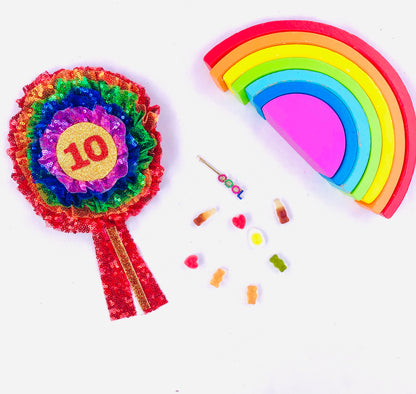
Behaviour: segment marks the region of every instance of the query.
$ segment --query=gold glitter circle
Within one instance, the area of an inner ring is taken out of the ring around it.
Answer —
[[[58,162],[64,172],[69,176],[74,179],[82,181],[92,181],[104,178],[115,166],[117,159],[117,149],[114,141],[110,134],[103,128],[95,124],[87,122],[80,122],[69,127],[59,137],[56,148],[56,153]]]

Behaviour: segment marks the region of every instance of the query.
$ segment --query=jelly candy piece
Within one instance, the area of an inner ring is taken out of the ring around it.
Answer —
[[[184,264],[188,267],[192,269],[194,269],[198,267],[198,256],[196,255],[190,255],[185,259]]]
[[[210,282],[211,285],[218,288],[220,283],[221,283],[225,274],[225,270],[218,268],[216,272],[214,274]]]
[[[241,214],[237,216],[232,218],[232,222],[234,226],[240,229],[244,229],[244,228],[246,224],[246,219],[244,215]]]
[[[203,223],[210,217],[215,213],[217,212],[216,208],[213,208],[204,212],[199,215],[193,220],[196,225],[199,226]]]
[[[249,232],[249,241],[251,245],[256,247],[261,246],[263,246],[265,243],[265,238],[263,232],[258,229],[251,229]]]
[[[281,272],[285,271],[287,268],[283,260],[278,257],[277,254],[275,254],[268,260]]]
[[[255,304],[257,299],[257,286],[253,285],[249,285],[248,287],[247,285],[247,303],[250,304]]]
[[[283,224],[289,222],[289,217],[288,219],[287,213],[283,205],[279,199],[278,198],[274,200],[275,208],[277,216],[281,224]]]

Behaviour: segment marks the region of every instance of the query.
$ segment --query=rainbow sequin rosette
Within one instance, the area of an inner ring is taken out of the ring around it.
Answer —
[[[125,225],[126,220],[132,215],[137,215],[146,203],[158,192],[163,170],[161,163],[160,133],[155,129],[160,107],[151,105],[144,88],[121,75],[98,68],[81,67],[70,70],[63,69],[51,74],[45,72],[24,88],[24,96],[17,101],[20,111],[10,121],[9,141],[10,145],[8,152],[14,163],[12,178],[18,183],[19,189],[40,216],[51,226],[65,232],[92,232],[101,277],[111,320],[136,315],[133,293],[145,314],[168,302],[140,254]]]

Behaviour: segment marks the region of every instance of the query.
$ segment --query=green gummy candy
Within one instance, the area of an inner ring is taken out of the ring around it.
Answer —
[[[281,272],[285,271],[287,267],[282,259],[281,259],[276,255],[278,254],[275,254],[268,260]]]

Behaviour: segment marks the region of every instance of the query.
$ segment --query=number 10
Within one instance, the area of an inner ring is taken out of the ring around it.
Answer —
[[[101,136],[97,135],[93,135],[85,139],[83,146],[85,152],[89,159],[96,162],[104,160],[108,155],[108,148],[104,140]],[[75,142],[71,142],[68,146],[63,152],[66,154],[69,153],[71,154],[75,163],[71,168],[74,171],[90,165],[90,160],[84,160],[81,155]],[[97,155],[92,148],[92,142],[96,142],[100,150],[100,154]]]

